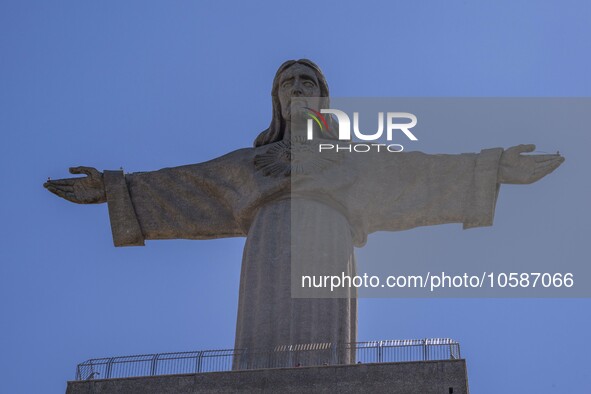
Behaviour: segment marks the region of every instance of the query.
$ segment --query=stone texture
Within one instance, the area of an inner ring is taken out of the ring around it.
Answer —
[[[67,394],[185,394],[218,393],[328,393],[342,394],[365,393],[419,394],[469,394],[465,360],[435,361],[331,366],[271,369],[207,373],[190,375],[178,375],[72,382],[68,382]]]

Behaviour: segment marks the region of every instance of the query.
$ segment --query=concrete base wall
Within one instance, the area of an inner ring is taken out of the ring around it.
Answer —
[[[465,360],[367,364],[251,370],[175,375],[68,382],[66,394],[185,394],[208,393],[378,393],[405,394],[468,394],[467,374]]]

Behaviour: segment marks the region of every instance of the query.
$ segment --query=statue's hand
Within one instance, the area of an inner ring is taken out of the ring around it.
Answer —
[[[103,180],[103,174],[92,167],[73,167],[68,170],[73,174],[86,174],[86,177],[62,179],[56,180],[48,180],[43,186],[53,193],[71,202],[82,204],[87,204],[102,203],[107,201],[106,196],[105,188]]]
[[[522,153],[535,151],[535,145],[530,144],[528,145],[520,145],[509,148],[503,152],[500,160],[498,178],[498,183],[521,184],[527,184],[535,182],[556,169],[566,159],[558,154],[528,155],[520,155]]]

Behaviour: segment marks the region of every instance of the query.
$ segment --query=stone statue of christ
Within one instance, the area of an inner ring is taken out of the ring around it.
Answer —
[[[202,240],[226,237],[246,237],[242,263],[235,345],[235,349],[268,349],[283,345],[355,342],[357,333],[357,305],[354,292],[347,290],[335,298],[292,298],[292,253],[297,250],[299,260],[322,262],[322,266],[351,274],[355,272],[354,248],[365,245],[368,234],[377,231],[398,231],[420,226],[462,222],[464,227],[491,226],[500,183],[525,184],[535,182],[557,168],[565,159],[559,155],[521,155],[534,150],[534,145],[520,145],[508,149],[494,148],[471,154],[447,155],[430,155],[419,152],[316,155],[296,162],[292,156],[298,114],[292,114],[294,98],[329,97],[328,84],[318,66],[306,59],[282,63],[275,76],[272,88],[273,117],[270,126],[257,137],[252,148],[243,148],[207,162],[149,172],[125,174],[121,171],[99,171],[89,167],[70,167],[71,174],[86,174],[82,177],[47,181],[44,185],[49,191],[69,201],[82,204],[107,203],[115,246],[140,246],[147,240],[170,239],[191,239]],[[355,360],[345,354],[344,362]],[[322,138],[336,138],[327,134]]]

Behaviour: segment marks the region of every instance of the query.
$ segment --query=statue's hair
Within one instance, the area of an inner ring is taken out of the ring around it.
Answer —
[[[320,93],[320,97],[326,97],[322,104],[324,108],[329,108],[329,89],[327,81],[319,67],[313,61],[306,59],[301,59],[297,60],[289,60],[283,63],[276,72],[273,82],[271,94],[272,98],[272,119],[269,127],[258,135],[254,142],[254,146],[257,147],[283,140],[285,128],[285,122],[282,116],[281,106],[278,95],[280,78],[282,73],[291,67],[297,64],[301,64],[306,66],[313,70],[319,83]],[[329,117],[327,117],[329,122],[333,120]]]

